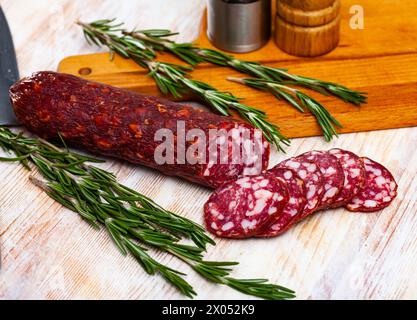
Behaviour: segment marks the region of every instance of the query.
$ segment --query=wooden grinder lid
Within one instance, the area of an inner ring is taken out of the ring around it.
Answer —
[[[339,41],[340,19],[340,0],[303,0],[277,0],[277,14],[275,20],[276,27],[275,36],[275,40],[278,46],[284,51],[293,55],[311,57],[318,56],[327,53],[335,48]]]

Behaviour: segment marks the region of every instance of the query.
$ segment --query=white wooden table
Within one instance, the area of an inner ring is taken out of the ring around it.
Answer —
[[[376,299],[417,298],[417,154],[417,128],[404,129],[343,135],[337,140],[329,144],[319,138],[294,139],[287,155],[273,154],[271,163],[275,164],[281,159],[309,150],[342,147],[383,162],[393,173],[399,184],[399,197],[388,209],[376,214],[350,213],[342,209],[316,214],[277,239],[240,241],[218,240],[217,246],[210,248],[206,259],[224,259],[241,262],[233,275],[240,277],[264,277],[294,289],[300,299]],[[121,256],[105,232],[93,230],[74,213],[65,209],[28,181],[29,172],[15,164],[0,163],[0,237],[2,260],[0,275],[0,299],[72,299],[76,298],[141,299],[171,299],[184,297],[161,278],[147,276],[132,258]],[[15,42],[21,75],[26,75],[39,70],[55,70],[59,61],[65,56],[96,51],[87,45],[74,21],[79,18],[88,21],[93,19],[117,17],[132,27],[151,28],[169,28],[181,32],[180,40],[191,40],[198,35],[199,23],[205,4],[203,0],[138,0],[134,1],[90,0],[0,0],[11,27]],[[177,179],[165,177],[153,171],[109,159],[104,166],[116,173],[120,181],[146,194],[162,205],[197,222],[202,223],[202,207],[210,191]],[[199,293],[198,298],[207,299],[249,298],[228,288],[212,284],[202,279],[178,260],[157,252],[157,259],[189,274],[187,278]]]

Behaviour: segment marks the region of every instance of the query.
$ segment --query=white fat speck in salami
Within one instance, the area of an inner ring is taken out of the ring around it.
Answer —
[[[342,166],[338,161],[337,157],[325,151],[320,151],[312,150],[314,151],[307,152],[297,157],[298,159],[302,160],[306,160],[313,161],[318,167],[323,176],[324,184],[324,192],[322,197],[320,201],[318,209],[324,209],[332,205],[343,188],[344,180],[344,174]]]
[[[342,167],[343,171],[344,178],[344,182],[342,190],[338,193],[333,202],[330,206],[335,208],[342,206],[346,204],[357,194],[364,184],[365,180],[365,171],[363,161],[360,157],[349,151],[341,149],[332,149],[327,152],[336,157]]]
[[[365,172],[365,182],[363,186],[345,207],[351,211],[368,212],[372,212],[380,210],[388,206],[393,201],[397,194],[397,184],[390,171],[380,164],[368,158],[364,157],[362,159],[364,164]]]
[[[220,237],[233,238],[247,238],[255,235],[267,225],[277,221],[281,215],[284,207],[288,201],[288,192],[286,186],[280,181],[271,175],[266,174],[257,176],[241,178],[219,188],[212,194],[204,206],[205,220],[208,231]]]
[[[268,225],[260,232],[255,236],[260,237],[272,237],[277,236],[285,231],[297,220],[297,216],[302,213],[306,203],[304,183],[299,177],[298,179],[296,172],[291,169],[279,168],[275,167],[267,172],[286,185],[288,192],[289,199],[284,207],[278,220]]]
[[[318,207],[324,193],[324,182],[323,175],[320,170],[317,164],[313,161],[303,158],[296,157],[285,160],[269,171],[273,172],[277,168],[289,169],[295,172],[297,177],[303,181],[305,190],[305,197],[307,202],[301,214],[297,215],[298,219],[302,219],[315,211]]]

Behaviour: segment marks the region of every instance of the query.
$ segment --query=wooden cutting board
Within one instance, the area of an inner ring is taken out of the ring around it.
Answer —
[[[350,28],[349,22],[352,16],[348,9],[358,1],[352,0],[345,0],[342,9],[341,40],[336,50],[324,56],[312,59],[292,57],[280,51],[272,40],[264,47],[252,53],[236,54],[237,58],[264,63],[271,66],[288,68],[292,73],[340,83],[348,87],[368,93],[368,103],[358,107],[343,102],[333,97],[322,96],[316,93],[310,93],[326,106],[333,115],[342,123],[343,127],[340,132],[354,132],[417,126],[417,14],[417,1],[402,1],[402,6],[392,6],[389,11],[381,9],[371,1],[366,1],[363,5],[365,13],[365,30],[354,30]],[[220,90],[225,90],[245,99],[244,103],[265,111],[273,123],[279,126],[283,134],[289,137],[301,137],[319,135],[321,131],[314,118],[308,113],[302,114],[290,106],[266,93],[227,81],[226,76],[244,77],[231,69],[205,64],[197,67],[192,74],[195,79],[206,81]],[[118,56],[111,62],[107,53],[92,54],[67,57],[59,63],[58,71],[77,75],[92,80],[97,81],[147,94],[160,95],[152,79],[146,76],[146,72],[133,62]],[[207,38],[203,21],[201,35],[196,41],[200,46],[212,48]],[[159,59],[171,62],[179,61],[165,53]]]

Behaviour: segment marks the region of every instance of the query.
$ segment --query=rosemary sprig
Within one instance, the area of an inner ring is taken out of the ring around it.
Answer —
[[[356,91],[339,84],[293,74],[289,73],[286,69],[270,67],[256,62],[240,60],[231,55],[212,49],[201,48],[192,43],[177,43],[167,38],[177,34],[169,30],[162,29],[140,30],[129,31],[122,29],[123,34],[128,35],[132,38],[140,41],[148,50],[167,51],[173,54],[192,65],[195,65],[202,62],[208,62],[223,66],[227,66],[243,73],[263,79],[277,82],[286,81],[292,81],[292,85],[303,86],[319,92],[323,94],[331,94],[347,102],[358,105],[366,102],[367,99],[364,92]]]
[[[149,29],[147,30],[142,30],[133,32],[129,32],[125,30],[121,30],[123,34],[124,34],[138,40],[143,41],[143,45],[152,50],[161,51],[167,51],[173,54],[178,57],[182,60],[193,66],[205,61],[205,59],[197,53],[199,49],[195,44],[191,43],[176,43],[172,41],[165,38],[173,36],[180,34],[179,33],[175,33],[165,29]],[[110,23],[115,20],[109,20]]]
[[[229,276],[235,262],[210,262],[202,260],[206,245],[215,243],[198,224],[164,209],[147,197],[126,186],[119,183],[114,175],[86,162],[101,162],[96,159],[69,151],[64,142],[64,150],[44,140],[26,137],[21,133],[17,134],[4,127],[0,127],[0,147],[7,152],[12,152],[17,156],[0,158],[0,161],[14,161],[19,162],[30,170],[30,164],[34,165],[42,175],[42,180],[31,175],[30,180],[45,191],[49,196],[71,210],[78,213],[81,217],[96,228],[104,227],[122,254],[126,255],[130,253],[149,275],[159,274],[186,296],[191,297],[197,295],[192,287],[184,278],[185,274],[164,265],[152,258],[148,252],[147,247],[152,247],[174,255],[188,264],[203,277],[211,281],[228,286],[243,293],[266,299],[286,299],[294,297],[294,291],[272,284],[260,279],[235,279]],[[180,243],[183,238],[192,238],[194,245]]]
[[[247,85],[260,90],[268,91],[276,97],[286,101],[297,109],[302,112],[306,109],[310,111],[315,117],[319,125],[322,129],[326,141],[330,141],[333,137],[338,135],[335,127],[342,127],[342,125],[328,112],[326,108],[316,100],[297,89],[288,86],[286,82],[276,83],[276,82],[253,78],[249,78],[243,79],[239,78],[229,77],[228,80]]]
[[[175,34],[168,30],[139,30],[131,31],[123,30],[122,33],[142,42],[142,45],[151,50],[170,52],[191,65],[195,65],[201,62],[209,62],[214,64],[232,68],[242,73],[255,77],[268,83],[267,90],[279,99],[283,99],[303,113],[298,104],[294,103],[293,99],[284,93],[277,89],[280,85],[289,86],[301,86],[318,92],[325,95],[333,95],[346,102],[358,105],[366,102],[366,97],[363,92],[352,90],[344,86],[334,83],[292,74],[285,69],[271,67],[255,62],[240,60],[231,55],[212,49],[200,48],[191,43],[176,43],[168,38]],[[337,136],[334,126],[329,127],[332,123],[339,127],[342,127],[330,114],[325,107],[301,91],[297,90],[300,100],[304,100],[306,104],[311,106],[309,109],[316,118],[324,133],[326,140],[331,140],[333,135]],[[250,81],[243,81],[244,84],[254,87]]]
[[[281,134],[277,126],[269,122],[266,114],[262,111],[241,103],[241,98],[236,97],[230,93],[221,91],[204,82],[191,79],[188,72],[192,70],[190,67],[169,63],[155,61],[155,50],[162,49],[157,45],[150,47],[141,40],[125,35],[121,35],[121,24],[113,24],[113,20],[100,20],[87,24],[88,23],[77,22],[83,29],[84,34],[88,42],[101,46],[105,46],[109,48],[111,52],[115,52],[126,58],[130,58],[142,67],[149,70],[149,74],[154,80],[163,94],[170,94],[178,99],[186,92],[190,92],[205,102],[222,115],[227,116],[231,116],[231,110],[235,111],[244,119],[257,128],[261,130],[268,141],[276,145],[278,150],[283,150],[283,145],[289,145],[289,140]],[[198,62],[188,54],[188,50],[193,47],[189,44],[176,45],[172,51],[187,62],[193,64]],[[162,31],[151,31],[154,38],[167,36],[173,34]]]

